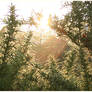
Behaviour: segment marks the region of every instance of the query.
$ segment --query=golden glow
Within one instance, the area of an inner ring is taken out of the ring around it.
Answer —
[[[45,12],[44,11],[43,16],[40,21],[38,28],[39,27],[38,33],[39,32],[45,40],[46,37],[47,38],[52,35],[56,36],[55,30],[54,32],[49,26],[48,23],[49,14],[49,10],[48,12]]]
[[[40,27],[43,28],[47,28],[48,24],[48,20],[45,16],[41,19],[40,23]]]
[[[35,34],[41,33],[43,34],[50,35],[54,35],[56,34],[55,31],[51,31],[53,30],[49,27],[48,22],[48,18],[50,14],[53,15],[55,14],[63,18],[63,15],[69,10],[61,8],[60,8],[63,4],[64,1],[61,2],[61,0],[0,0],[0,9],[1,7],[0,14],[0,19],[2,19],[6,14],[7,16],[7,14],[9,7],[10,3],[11,5],[11,1],[16,7],[16,11],[17,9],[16,14],[17,14],[19,19],[24,18],[25,20],[29,18],[31,15],[33,9],[36,13],[37,12],[42,11],[43,16],[40,21],[38,27],[40,28],[36,29],[36,27],[31,27],[28,25],[23,25],[21,26],[21,30],[26,32],[27,31],[31,30],[35,32]],[[0,28],[2,28],[2,24],[0,24]]]
[[[48,25],[48,15],[47,14],[43,14],[43,16],[40,21],[39,26],[39,28],[41,31],[46,33],[47,31],[48,33],[50,29]]]

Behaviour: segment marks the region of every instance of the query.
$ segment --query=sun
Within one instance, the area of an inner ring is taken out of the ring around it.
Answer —
[[[47,28],[48,24],[48,20],[47,17],[44,16],[40,21],[40,26],[38,27],[43,28]]]
[[[39,35],[45,39],[46,38],[54,35],[55,36],[56,36],[56,32],[52,29],[50,28],[49,24],[50,20],[49,22],[49,17],[50,13],[48,12],[44,12],[43,11],[42,16],[39,21],[38,19],[37,22],[37,27],[33,26],[32,27],[28,24],[24,25],[21,26],[21,30],[25,31],[26,32],[31,30],[32,31],[34,35]],[[35,17],[35,19],[36,19],[36,18]]]
[[[39,30],[44,33],[46,33],[50,31],[50,28],[48,24],[48,17],[50,17],[46,14],[44,14],[40,21],[39,26]]]
[[[44,38],[45,40],[45,36],[47,38],[51,36],[56,36],[57,35],[55,31],[55,29],[54,31],[51,27],[50,29],[49,22],[50,22],[49,17],[51,15],[49,11],[44,12],[42,13],[42,17],[40,19],[38,27],[38,30],[35,31],[40,34],[40,36]]]

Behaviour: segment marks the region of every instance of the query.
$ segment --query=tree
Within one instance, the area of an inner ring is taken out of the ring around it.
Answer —
[[[86,20],[88,24],[89,29],[89,33],[88,31],[87,33],[86,36],[87,34],[86,40],[86,44],[85,42],[87,48],[88,47],[91,51],[92,49],[92,20],[91,22],[92,16],[92,1],[86,1],[84,2],[86,9]]]
[[[92,5],[91,7],[91,2],[81,1],[74,1],[69,4],[72,7],[71,12],[68,13],[63,20],[61,20],[56,17],[55,16],[52,22],[51,27],[56,30],[60,37],[61,35],[62,37],[62,33],[65,33],[63,34],[70,38],[71,41],[77,45],[79,49],[76,49],[79,54],[77,57],[79,57],[78,61],[80,62],[82,71],[83,71],[84,75],[83,78],[84,76],[84,90],[90,90],[89,86],[90,84],[89,85],[90,79],[89,74],[88,70],[89,71],[87,67],[88,67],[88,62],[85,58],[87,57],[84,55],[88,55],[85,52],[85,51],[84,47],[88,47],[86,48],[91,49],[91,43],[92,45],[91,40],[92,42],[91,35],[92,32],[91,27],[92,27],[91,22],[92,22],[91,19],[92,14],[91,13]],[[70,64],[72,63],[72,65],[75,60],[72,60],[73,57],[74,59],[74,53],[72,58],[68,56],[70,55],[68,54],[67,58],[71,59],[68,61],[71,61]],[[67,60],[67,59],[65,60],[69,63]],[[71,52],[70,54],[72,54]]]
[[[12,85],[7,86],[8,84],[6,83],[10,83],[11,84],[12,77],[11,79],[10,76],[11,78],[11,73],[9,68],[11,68],[10,64],[15,54],[14,53],[16,49],[15,48],[15,40],[16,42],[15,36],[18,30],[17,31],[17,26],[20,24],[17,19],[16,17],[18,16],[15,14],[16,9],[15,11],[15,7],[11,2],[10,10],[9,8],[9,13],[6,20],[4,20],[4,22],[6,25],[6,29],[3,33],[2,42],[0,48],[1,46],[1,50],[0,65],[0,90],[4,90],[6,87],[7,90],[11,88],[11,86]],[[11,80],[9,80],[10,78]]]
[[[11,53],[14,48],[14,43],[15,45],[14,41],[15,43],[15,36],[17,32],[17,27],[19,23],[17,19],[16,20],[17,15],[15,13],[16,9],[15,11],[15,6],[12,4],[11,4],[8,17],[7,16],[7,20],[4,21],[6,25],[6,30],[7,31],[3,32],[4,36],[2,46],[2,55],[3,53],[2,59],[2,63],[6,63],[5,62],[7,63],[8,57],[9,57],[13,54]]]
[[[64,19],[60,19],[56,16],[53,18],[52,19],[51,25],[50,26],[54,29],[55,29],[59,36],[61,36],[63,34],[68,36],[72,41],[73,42],[77,45],[81,45],[80,44],[84,46],[85,47],[86,47],[91,50],[91,41],[92,43],[91,36],[91,32],[92,34],[91,30],[92,24],[91,22],[92,14],[91,15],[92,11],[91,13],[92,5],[91,7],[92,2],[86,1],[85,2],[81,1],[75,1],[71,2],[71,3],[67,5],[68,7],[68,5],[72,7],[71,12],[70,12],[66,15]]]

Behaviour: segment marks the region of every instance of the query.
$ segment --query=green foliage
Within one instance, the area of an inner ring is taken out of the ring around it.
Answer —
[[[77,83],[77,86],[80,87],[80,90],[90,90],[89,85],[90,85],[92,81],[88,79],[91,79],[90,75],[91,75],[92,75],[92,71],[91,74],[89,74],[88,70],[89,71],[88,67],[90,67],[90,65],[88,63],[87,55],[86,50],[88,48],[87,52],[89,52],[89,49],[91,53],[92,51],[91,49],[92,45],[91,38],[92,28],[91,30],[92,26],[91,24],[92,20],[91,22],[92,16],[91,12],[92,6],[92,2],[86,1],[74,1],[69,4],[70,5],[72,9],[71,10],[65,17],[63,20],[58,19],[58,17],[56,17],[52,18],[52,22],[51,27],[56,30],[59,36],[60,36],[64,35],[61,33],[65,33],[63,34],[70,38],[73,43],[77,45],[70,50],[73,50],[71,51],[66,52],[66,57],[64,57],[64,62],[62,61],[64,63],[63,68],[68,72],[64,73],[66,75],[64,76],[70,77],[67,79],[71,80],[75,80],[76,79],[75,83]],[[74,49],[76,46],[79,48]],[[88,47],[86,48],[84,47]],[[71,76],[70,74],[71,72]],[[78,70],[79,69],[81,70]],[[75,71],[77,72],[74,72]]]
[[[56,63],[52,58],[51,62],[48,73],[47,78],[49,81],[50,86],[49,90],[54,90],[58,91],[63,90],[63,91],[70,90],[77,90],[79,89],[68,80],[66,80],[63,76],[61,72],[61,69],[60,71],[58,67],[60,66],[57,65],[57,61]]]
[[[50,62],[52,63],[48,64],[44,67],[41,67],[43,66],[36,63],[31,62],[30,68],[31,66],[31,68],[29,72],[28,71],[24,73],[22,73],[22,80],[21,78],[18,80],[17,81],[16,89],[21,90],[29,90],[34,91],[38,90],[36,91],[40,90],[38,91],[47,90],[54,90],[58,91],[63,90],[79,90],[75,85],[74,86],[72,82],[71,84],[71,81],[65,79],[58,68],[57,62],[53,61],[53,58]],[[49,67],[48,69],[45,67]]]
[[[71,6],[72,9],[71,10],[67,15],[66,14],[64,19],[60,19],[56,16],[54,17],[50,17],[51,22],[50,27],[54,29],[55,29],[59,36],[62,36],[63,34],[68,36],[71,40],[73,42],[78,45],[82,44],[83,45],[89,49],[91,50],[92,41],[91,37],[92,31],[92,20],[91,22],[92,16],[92,11],[91,13],[92,7],[92,2],[90,1],[83,1],[85,2],[81,1],[74,1],[72,2],[67,6]]]
[[[10,9],[9,14],[6,21],[5,20],[6,25],[6,29],[4,33],[3,31],[3,37],[1,47],[2,51],[1,54],[3,54],[1,58],[2,58],[2,63],[9,62],[7,61],[8,59],[11,55],[14,50],[12,52],[12,49],[15,49],[15,42],[14,44],[15,40],[15,36],[17,31],[16,27],[18,26],[18,22],[16,18],[15,10],[15,6],[11,4],[11,5]]]
[[[12,78],[11,75],[12,77],[12,73],[10,74],[12,67],[10,63],[14,55],[15,47],[14,48],[15,42],[14,44],[15,40],[15,35],[17,30],[16,29],[16,28],[18,24],[18,22],[16,18],[15,10],[15,6],[11,4],[11,5],[10,9],[9,14],[6,21],[4,22],[8,25],[6,25],[6,30],[7,31],[3,32],[2,43],[0,47],[1,47],[1,55],[0,62],[1,60],[0,67],[0,81],[1,85],[0,86],[0,90],[5,90],[6,87],[6,91],[7,90],[11,89],[11,85],[7,86],[9,84],[11,84],[13,76]]]
[[[7,24],[6,29],[7,29],[4,33],[0,35],[0,39],[2,38],[0,49],[0,74],[0,90],[4,90],[11,91],[9,90],[24,91],[69,91],[88,90],[86,91],[92,90],[92,89],[90,86],[92,83],[92,78],[91,80],[92,75],[91,68],[90,68],[92,64],[88,61],[87,56],[89,54],[87,54],[83,44],[82,43],[81,36],[84,31],[81,29],[84,29],[83,26],[82,22],[87,21],[87,23],[91,24],[91,21],[90,22],[88,21],[91,17],[90,11],[89,13],[87,10],[87,9],[90,10],[91,9],[91,5],[90,7],[88,6],[92,3],[86,2],[76,2],[78,1],[70,3],[72,4],[72,9],[71,14],[65,17],[66,18],[61,24],[61,20],[59,20],[55,15],[55,20],[51,26],[60,34],[60,29],[62,28],[60,24],[64,25],[63,26],[66,30],[67,34],[71,39],[73,43],[65,53],[64,52],[63,59],[59,62],[51,57],[45,64],[41,64],[33,59],[29,52],[31,43],[32,32],[30,30],[27,35],[25,39],[24,37],[23,43],[17,46],[15,46],[16,42],[15,36],[17,33],[17,27],[20,23],[17,21],[15,11],[15,6],[11,4],[10,10],[9,13],[10,13],[6,21],[4,22]],[[88,32],[87,33],[87,38],[88,36],[90,40],[91,38],[91,33],[90,35],[91,30]],[[30,25],[34,25],[37,23],[34,23],[34,19],[30,19],[31,22]],[[84,17],[86,11],[89,17],[85,18]],[[40,16],[38,13],[38,20],[40,20],[39,17]],[[87,8],[84,10],[83,7]],[[67,24],[64,24],[62,23],[66,23]],[[90,27],[91,29],[91,25],[90,24]]]
[[[11,3],[9,14],[6,21],[4,22],[7,24],[5,32],[1,33],[3,34],[2,38],[1,51],[0,66],[0,90],[12,90],[12,85],[14,80],[15,80],[21,66],[26,65],[26,58],[28,61],[28,59],[27,55],[23,54],[27,52],[27,47],[29,44],[28,45],[29,41],[29,40],[32,35],[29,35],[27,38],[26,43],[25,41],[26,46],[21,48],[16,49],[16,45],[15,47],[16,41],[15,36],[18,30],[17,29],[18,24],[19,26],[18,20],[16,18],[15,10],[15,6],[12,4]]]

